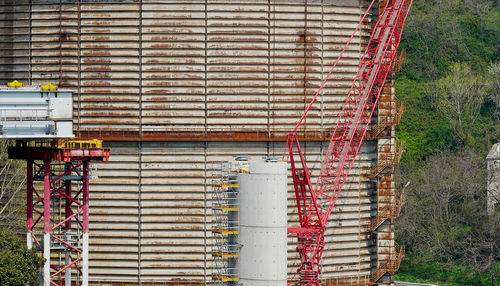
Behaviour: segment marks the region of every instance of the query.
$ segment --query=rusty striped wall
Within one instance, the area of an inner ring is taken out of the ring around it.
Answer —
[[[75,133],[81,137],[100,137],[111,150],[111,162],[98,164],[100,178],[91,183],[91,223],[90,276],[93,283],[107,281],[138,282],[184,280],[206,282],[211,281],[209,180],[213,163],[230,159],[232,155],[280,156],[284,148],[283,138],[299,117],[357,24],[368,3],[363,0],[286,1],[211,1],[111,0],[105,1],[31,0],[0,1],[0,84],[15,79],[31,84],[54,83],[74,91]],[[339,200],[328,231],[323,270],[324,278],[368,275],[376,257],[373,239],[365,228],[376,209],[375,187],[363,174],[369,172],[377,157],[376,142],[366,142]],[[357,69],[375,15],[371,15],[353,40],[331,81],[325,87],[299,134],[303,137],[308,159],[315,175],[319,172],[321,155]],[[297,267],[294,239],[289,237],[289,272],[293,273]],[[290,226],[298,222],[291,187],[288,201]]]
[[[211,266],[210,248],[212,241],[211,225],[210,178],[215,163],[231,160],[233,156],[242,154],[256,156],[281,156],[284,148],[283,142],[106,142],[112,152],[109,163],[98,163],[99,179],[92,181],[91,192],[90,273],[94,281],[161,281],[184,279],[191,281],[210,282]],[[327,244],[323,258],[323,272],[325,278],[336,276],[350,277],[370,274],[373,243],[366,229],[374,210],[373,185],[363,175],[368,173],[376,154],[374,144],[366,144],[359,156],[337,204],[326,235]],[[328,142],[308,142],[303,145],[313,176],[319,174],[321,154]],[[295,239],[290,236],[288,261],[290,275],[298,267]],[[289,224],[298,226],[297,208],[289,207]],[[295,205],[293,187],[289,181],[289,206]]]
[[[75,122],[77,134],[84,136],[101,135],[118,140],[215,140],[230,133],[239,140],[274,140],[282,138],[296,121],[359,21],[365,1],[330,0],[333,4],[319,3],[251,1],[247,2],[146,1],[83,1],[80,5],[75,1],[25,1],[3,6],[0,53],[4,60],[0,70],[0,81],[5,82],[13,78],[34,84],[52,82],[75,91]],[[303,131],[308,138],[324,139],[341,108],[352,78],[357,69],[361,50],[369,35],[371,21],[367,21],[359,35],[355,37],[335,75],[335,80],[328,83],[309,116]]]

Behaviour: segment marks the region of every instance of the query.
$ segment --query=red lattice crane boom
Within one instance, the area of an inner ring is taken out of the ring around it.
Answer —
[[[324,247],[324,235],[326,224],[340,193],[359,150],[370,122],[378,100],[395,57],[406,18],[412,4],[413,0],[389,0],[383,12],[380,16],[374,28],[366,50],[361,60],[360,65],[335,128],[323,161],[320,173],[317,181],[313,188],[311,180],[296,132],[317,97],[357,31],[376,0],[373,0],[343,50],[293,131],[288,134],[286,152],[291,163],[294,186],[299,217],[300,227],[287,229],[289,233],[296,234],[298,239],[297,250],[300,256],[301,265],[297,272],[300,276],[300,285],[319,285],[320,262]]]

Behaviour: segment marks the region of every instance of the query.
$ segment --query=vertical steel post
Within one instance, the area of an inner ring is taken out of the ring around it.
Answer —
[[[44,225],[43,248],[43,258],[45,259],[45,263],[43,269],[43,280],[44,286],[50,286],[50,279],[51,281],[50,272],[50,233],[51,229],[50,224],[50,201],[51,197],[50,170],[50,161],[44,160],[44,196]]]
[[[84,160],[83,163],[83,173],[82,184],[83,182],[82,191],[83,195],[82,210],[83,238],[82,236],[82,286],[88,286],[88,269],[89,239],[89,232],[88,234],[89,226],[88,220],[89,200],[89,160]]]
[[[71,180],[64,180],[65,188],[65,192],[66,196],[65,203],[65,216],[67,220],[65,223],[65,231],[66,237],[70,237],[71,231],[71,219],[68,219],[72,214],[72,210],[71,206],[72,202],[71,199],[72,195]],[[71,286],[71,274],[72,268],[68,267],[65,271],[65,286]],[[72,172],[71,173],[72,164],[68,162],[69,163],[65,163],[65,172],[67,176],[70,176]],[[65,264],[69,266],[71,262],[70,255],[70,250],[65,252]]]
[[[27,160],[27,178],[26,176],[27,187],[26,191],[27,191],[26,195],[27,205],[27,220],[26,224],[27,232],[26,236],[27,248],[31,249],[33,245],[32,231],[33,225],[33,161],[31,160]]]
[[[9,159],[24,159],[26,163],[26,227],[27,247],[32,249],[34,242],[42,252],[42,256],[44,260],[43,268],[40,274],[41,285],[48,286],[71,286],[73,282],[79,282],[78,285],[89,286],[89,202],[90,160],[107,161],[109,157],[109,149],[96,148],[88,149],[62,149],[39,147],[16,146],[9,150]],[[63,171],[58,168],[52,168],[52,161],[65,162]],[[82,181],[82,185],[73,193],[72,180]],[[71,281],[76,271],[83,274],[77,281]],[[51,205],[54,198],[61,199],[59,203]],[[43,181],[43,192],[40,184],[35,184],[35,181]],[[57,259],[52,260],[51,255],[57,255]],[[43,234],[41,241],[37,236],[41,233]],[[81,167],[82,172],[75,171]],[[38,208],[44,208],[40,212]],[[61,205],[64,200],[64,207]],[[43,220],[43,229],[41,226]],[[38,235],[34,235],[35,231]]]

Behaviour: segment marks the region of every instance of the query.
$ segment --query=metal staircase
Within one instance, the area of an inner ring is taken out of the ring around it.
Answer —
[[[405,250],[404,246],[396,245],[394,247],[395,251],[385,260],[381,262],[380,266],[373,272],[371,273],[370,278],[370,285],[376,284],[385,274],[389,272],[392,273],[397,272],[400,266],[402,259],[404,258]]]
[[[391,126],[395,126],[399,124],[403,113],[407,110],[406,109],[405,103],[396,99],[396,106],[395,111],[388,116],[382,119],[375,125],[368,130],[366,134],[366,139],[369,140],[373,140],[379,137],[379,136],[387,127]]]
[[[376,231],[386,220],[391,219],[396,219],[400,214],[402,207],[406,202],[404,198],[405,193],[404,195],[405,187],[400,195],[396,197],[392,203],[381,208],[377,210],[377,215],[371,219],[370,224],[368,227],[367,231],[370,232]]]
[[[375,166],[373,166],[368,176],[371,180],[375,178],[384,171],[387,167],[393,167],[398,165],[401,158],[402,154],[405,150],[404,142],[402,141],[396,144],[395,149],[396,149],[394,153],[387,153],[380,157]],[[380,149],[387,148],[391,148],[390,142],[378,148]]]

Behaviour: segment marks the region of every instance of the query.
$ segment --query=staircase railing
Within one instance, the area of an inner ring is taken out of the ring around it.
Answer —
[[[377,267],[377,269],[371,273],[370,280],[370,284],[376,284],[387,272],[393,273],[398,271],[400,265],[403,258],[405,254],[405,250],[404,246],[401,246],[397,244],[395,246],[395,250],[394,254],[392,254]]]
[[[406,106],[404,102],[396,99],[396,106],[395,111],[388,116],[380,120],[377,124],[373,126],[367,131],[366,136],[366,140],[372,140],[378,137],[387,127],[391,126],[395,126],[399,124],[401,120],[403,114],[406,110]]]
[[[405,150],[405,146],[403,141],[400,141],[400,142],[396,144],[396,150],[394,153],[384,154],[380,156],[378,161],[376,165],[372,167],[371,171],[368,177],[372,179],[376,178],[378,175],[388,167],[396,166],[398,165],[401,158],[402,154]],[[378,147],[381,149],[387,145],[389,145],[389,143],[381,147]]]

